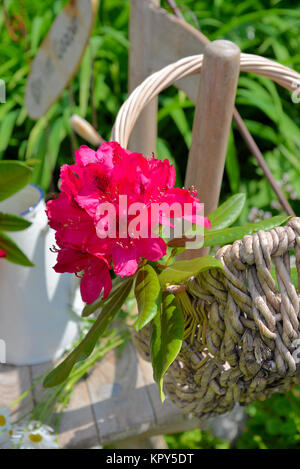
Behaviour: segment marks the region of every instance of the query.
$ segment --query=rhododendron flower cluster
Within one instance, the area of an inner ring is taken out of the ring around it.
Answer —
[[[132,276],[137,270],[141,260],[158,261],[166,254],[166,243],[155,228],[159,225],[173,226],[172,221],[177,215],[192,221],[210,228],[209,219],[197,215],[202,208],[195,192],[174,187],[176,178],[175,170],[168,160],[161,161],[153,157],[148,159],[139,153],[134,153],[122,148],[117,142],[105,142],[95,151],[86,146],[81,146],[75,153],[75,164],[61,166],[61,192],[58,198],[47,202],[47,213],[50,226],[55,230],[58,256],[54,270],[61,273],[66,272],[75,273],[81,277],[81,293],[84,302],[91,303],[103,292],[103,299],[108,296],[112,286],[110,268],[119,276]],[[183,209],[186,203],[193,208],[192,212],[176,215],[167,210],[174,203]],[[153,214],[152,208],[154,204],[162,204],[163,208]],[[132,208],[138,204],[139,216]]]

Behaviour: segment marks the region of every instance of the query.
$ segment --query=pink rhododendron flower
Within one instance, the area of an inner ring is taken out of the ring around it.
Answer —
[[[56,240],[59,250],[55,267],[56,272],[74,272],[81,276],[81,291],[83,300],[89,303],[95,300],[103,290],[103,299],[108,295],[111,288],[109,269],[113,268],[115,273],[120,276],[131,276],[137,271],[141,258],[156,262],[166,254],[166,242],[159,236],[156,227],[160,225],[173,226],[173,218],[180,217],[209,228],[210,224],[208,219],[198,214],[202,207],[194,192],[174,187],[176,178],[175,170],[168,160],[161,161],[153,157],[149,159],[144,158],[142,154],[134,153],[122,148],[117,142],[103,143],[96,152],[86,146],[81,146],[75,153],[75,164],[61,167],[61,192],[58,198],[47,203],[47,213],[50,225],[56,232]],[[184,208],[186,204],[190,204],[193,210],[186,215]],[[176,204],[178,213],[170,212],[171,204]],[[153,215],[154,204],[159,204],[160,210]]]
[[[107,297],[111,289],[112,284],[109,272],[111,257],[99,251],[100,247],[93,220],[84,210],[80,208],[74,200],[62,191],[58,199],[48,201],[47,206],[47,212],[50,227],[56,230],[56,242],[60,249],[58,250],[57,263],[54,267],[55,271],[59,273],[69,272],[70,273],[78,273],[83,272],[81,283],[81,293],[83,301],[90,303],[94,301],[104,288],[103,298]]]

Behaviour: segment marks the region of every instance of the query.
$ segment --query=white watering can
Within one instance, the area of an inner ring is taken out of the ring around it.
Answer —
[[[6,362],[15,365],[31,365],[45,362],[59,357],[74,341],[78,337],[79,329],[78,318],[75,313],[79,313],[83,306],[78,289],[74,281],[75,277],[71,274],[58,274],[53,270],[53,266],[56,262],[56,255],[49,250],[55,243],[54,231],[48,227],[42,190],[35,185],[29,185],[22,190],[8,199],[0,203],[0,211],[20,215],[33,224],[24,231],[7,233],[35,265],[34,267],[24,267],[8,262],[4,259],[0,259],[0,336],[1,344],[5,343],[6,353]]]

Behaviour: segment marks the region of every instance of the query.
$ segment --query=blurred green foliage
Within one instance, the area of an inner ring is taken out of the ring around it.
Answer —
[[[285,395],[276,394],[270,399],[263,402],[257,402],[248,406],[247,411],[249,417],[245,431],[235,446],[239,449],[300,449],[300,388],[296,387]]]
[[[129,0],[99,0],[99,8],[91,39],[80,68],[71,85],[46,115],[37,121],[29,120],[24,103],[24,92],[31,61],[34,57],[53,20],[67,1],[61,0],[5,0],[8,17],[18,14],[22,15],[27,34],[16,43],[12,40],[6,27],[3,6],[0,7],[0,78],[6,81],[6,103],[0,105],[0,158],[24,160],[33,167],[33,182],[41,186],[46,192],[56,190],[60,165],[71,162],[73,157],[69,119],[74,112],[92,122],[93,116],[90,91],[92,72],[94,77],[94,102],[97,113],[98,130],[105,139],[109,139],[110,132],[118,110],[127,96],[127,69],[129,45],[128,36]],[[232,0],[178,0],[177,3],[189,23],[199,29],[211,39],[225,38],[237,43],[243,52],[263,55],[295,69],[300,72],[300,6],[298,0],[246,0],[239,2]],[[268,80],[243,73],[240,78],[236,104],[248,128],[255,138],[269,166],[296,213],[300,213],[300,156],[300,104],[292,103],[291,94]],[[286,396],[277,395],[265,402],[252,404],[248,409],[250,417],[245,431],[237,444],[237,448],[299,448],[300,429],[299,396],[296,390]],[[237,223],[246,224],[252,207],[276,215],[282,212],[262,173],[233,125],[228,147],[225,175],[222,190],[222,200],[232,193],[245,192],[248,201]],[[182,92],[170,87],[159,99],[157,156],[169,158],[177,167],[179,185],[183,181],[192,131],[193,105]],[[227,445],[198,430],[167,438],[170,447],[206,448]],[[85,142],[76,136],[76,146]],[[164,0],[161,5],[168,9]]]
[[[117,112],[127,95],[127,68],[129,44],[128,37],[129,2],[124,0],[101,0],[91,39],[80,68],[71,85],[73,101],[70,97],[70,90],[65,90],[61,99],[49,110],[48,114],[35,122],[28,118],[24,103],[24,92],[31,61],[34,57],[53,20],[67,1],[59,0],[39,2],[35,0],[6,0],[5,4],[9,18],[16,14],[23,16],[27,34],[18,42],[13,42],[4,23],[4,10],[0,9],[0,77],[7,83],[7,103],[0,105],[0,158],[9,158],[25,160],[34,166],[33,182],[40,185],[46,191],[55,189],[58,178],[58,169],[63,163],[72,161],[71,129],[68,118],[75,112],[92,122],[91,89],[91,63],[93,63],[94,87],[94,101],[97,112],[98,129],[104,138],[108,139]],[[243,52],[259,54],[279,61],[298,70],[300,66],[299,46],[300,7],[298,2],[279,0],[268,1],[256,0],[237,2],[221,0],[208,1],[194,0],[181,0],[177,2],[187,21],[199,28],[211,39],[226,38],[237,43]],[[296,212],[298,211],[300,192],[299,178],[300,166],[298,155],[300,145],[299,114],[299,105],[292,102],[290,93],[265,79],[244,74],[240,78],[237,99],[237,105],[249,129],[255,137],[276,179],[280,181],[285,173],[284,191]],[[281,207],[271,203],[274,196],[256,163],[233,125],[228,150],[222,197],[228,196],[232,192],[246,192],[247,203],[239,223],[246,223],[251,206],[276,214]],[[183,181],[191,136],[193,113],[193,105],[183,93],[172,88],[160,95],[160,108],[158,116],[159,137],[156,151],[159,157],[168,157],[178,168],[178,185]],[[84,143],[77,137],[76,145]],[[168,8],[166,2],[162,1],[162,6]]]
[[[228,442],[215,437],[208,431],[204,432],[199,429],[188,431],[173,435],[166,435],[165,439],[170,449],[229,449],[230,447]]]
[[[246,408],[247,415],[247,419],[244,430],[238,439],[230,445],[228,441],[214,437],[210,432],[204,432],[200,430],[196,430],[165,436],[169,448],[176,449],[182,448],[199,449],[227,449],[231,448],[240,449],[300,449],[300,387],[296,387],[285,395],[275,394],[268,400],[261,402],[257,401]]]

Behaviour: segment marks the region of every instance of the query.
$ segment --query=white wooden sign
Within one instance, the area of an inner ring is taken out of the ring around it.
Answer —
[[[61,95],[64,89],[73,77],[79,67],[81,60],[89,39],[93,24],[93,19],[97,10],[97,0],[70,0],[70,1],[55,20],[48,34],[44,40],[32,64],[32,69],[27,81],[26,94],[25,100],[28,113],[32,119],[37,119],[45,114],[51,106]]]

